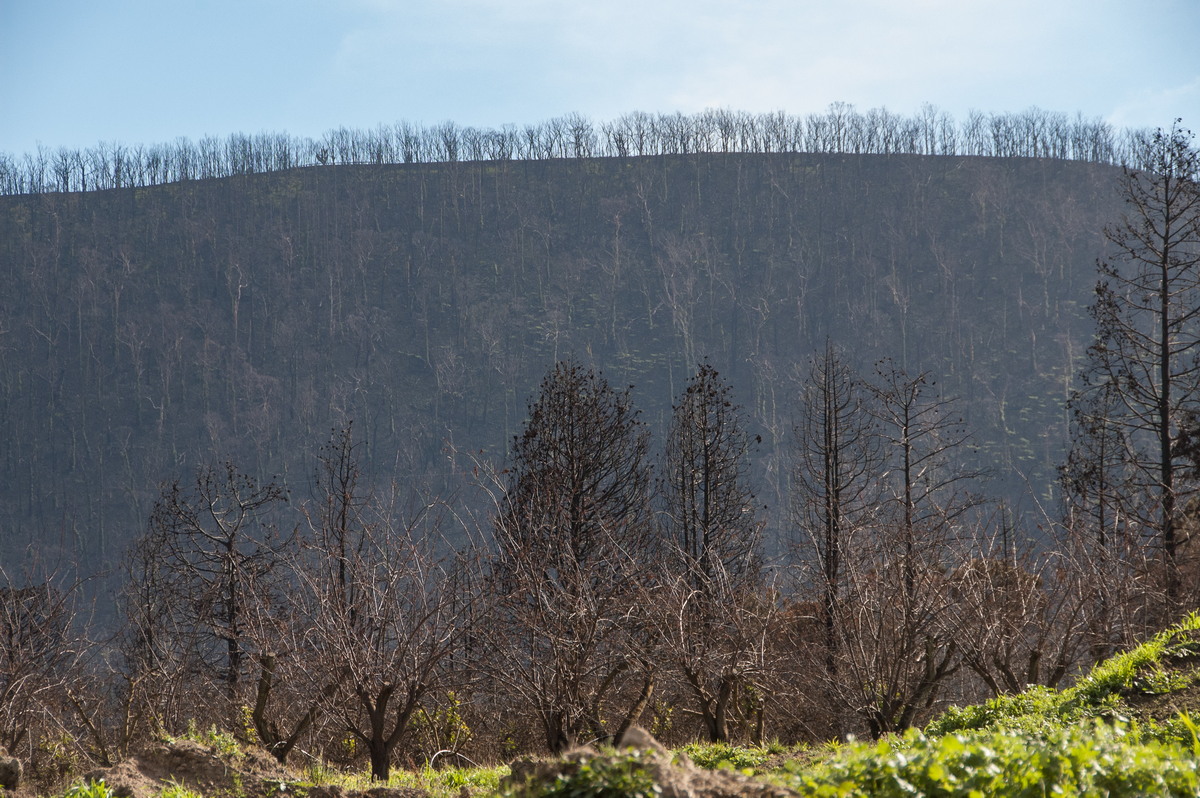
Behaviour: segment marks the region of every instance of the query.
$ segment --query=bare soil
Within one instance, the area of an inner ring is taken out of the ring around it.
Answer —
[[[1173,720],[1183,711],[1195,717],[1200,717],[1200,631],[1184,631],[1176,634],[1172,646],[1159,662],[1160,674],[1152,681],[1148,673],[1134,688],[1123,693],[1122,700],[1135,718],[1142,722],[1163,722]],[[1161,692],[1148,685],[1165,681],[1166,685]]]
[[[208,798],[265,798],[287,795],[287,784],[295,779],[295,775],[265,752],[249,749],[235,755],[223,755],[200,743],[184,739],[161,744],[130,757],[111,768],[101,769],[86,774],[85,780],[103,779],[120,798],[152,798],[170,783],[177,783]]]

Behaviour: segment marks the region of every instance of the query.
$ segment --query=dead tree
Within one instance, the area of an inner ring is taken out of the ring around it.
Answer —
[[[666,444],[663,472],[660,482],[667,547],[658,622],[667,652],[684,678],[711,742],[728,741],[732,711],[740,692],[753,688],[756,679],[761,680],[767,618],[771,615],[759,599],[763,590],[760,542],[761,528],[749,483],[748,460],[751,444],[740,408],[731,401],[729,387],[711,365],[703,364],[692,378],[675,408]]]
[[[389,518],[362,528],[363,541],[346,560],[346,584],[351,587],[356,600],[347,604],[337,588],[322,580],[323,564],[334,559],[331,552],[318,548],[310,550],[310,563],[301,576],[300,591],[310,626],[303,642],[313,670],[322,673],[326,710],[367,750],[373,780],[387,781],[395,752],[412,730],[412,721],[423,699],[444,684],[443,662],[455,651],[464,629],[460,622],[462,574],[455,557],[442,554],[439,506],[417,502],[400,515],[397,507],[389,508]]]
[[[273,483],[263,484],[228,462],[219,467],[201,468],[191,486],[177,480],[164,488],[152,512],[144,545],[152,545],[161,557],[154,578],[166,592],[162,610],[192,667],[203,677],[212,679],[222,686],[231,708],[238,700],[250,663],[248,639],[249,620],[259,607],[272,601],[288,536],[280,535],[270,513],[287,499],[283,488]]]
[[[496,547],[490,583],[499,605],[493,629],[495,677],[531,708],[543,730],[547,747],[557,753],[589,735],[598,736],[612,728],[627,725],[649,698],[654,676],[633,643],[640,620],[637,598],[641,572],[650,561],[653,541],[649,500],[651,480],[647,432],[630,400],[629,391],[617,392],[597,373],[571,361],[557,364],[544,381],[539,395],[530,405],[528,426],[514,441],[507,482],[493,525]],[[619,708],[615,725],[607,722],[604,708],[632,676],[641,677],[637,697]]]
[[[824,354],[813,358],[802,392],[799,421],[794,431],[795,449],[793,513],[798,534],[797,545],[802,561],[812,564],[824,636],[826,677],[836,683],[841,634],[838,627],[846,579],[846,556],[853,551],[856,537],[869,533],[881,499],[882,442],[868,408],[868,387],[847,365],[842,354],[828,341]]]
[[[1128,454],[1121,475],[1122,512],[1134,521],[1159,560],[1168,612],[1177,611],[1183,599],[1180,572],[1182,515],[1187,500],[1196,493],[1197,482],[1187,466],[1196,460],[1194,408],[1200,397],[1200,185],[1200,153],[1191,147],[1191,134],[1176,124],[1170,131],[1158,131],[1139,155],[1144,170],[1126,170],[1123,186],[1127,215],[1104,232],[1115,254],[1098,262],[1100,277],[1091,311],[1097,334],[1082,374],[1083,386],[1073,401],[1077,429],[1084,433],[1105,426],[1125,441]],[[1100,403],[1090,397],[1109,391],[1117,401]],[[1092,494],[1099,497],[1099,485],[1092,483]],[[1093,412],[1103,406],[1103,420]]]
[[[310,524],[302,556],[295,566],[298,602],[305,629],[299,647],[307,660],[299,664],[310,673],[307,693],[310,701],[320,699],[322,707],[367,750],[373,780],[387,781],[395,752],[408,737],[421,702],[448,684],[445,664],[469,630],[465,623],[473,580],[468,578],[471,559],[450,549],[444,537],[447,515],[444,503],[392,488],[381,497],[362,486],[348,428],[325,449],[314,501],[307,507]]]

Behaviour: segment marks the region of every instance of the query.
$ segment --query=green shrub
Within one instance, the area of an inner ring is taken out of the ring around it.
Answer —
[[[47,784],[61,784],[75,779],[79,773],[81,763],[78,741],[65,732],[56,736],[52,735],[40,739],[37,744],[37,754],[32,764],[30,775]]]
[[[445,700],[431,712],[424,707],[419,707],[413,721],[413,731],[422,741],[428,760],[443,751],[458,753],[472,736],[472,731],[461,714],[461,701],[454,691],[446,692]]]
[[[1194,638],[1194,633],[1200,630],[1200,615],[1193,611],[1179,623],[1129,651],[1116,655],[1099,664],[1074,687],[1063,692],[1068,703],[1090,704],[1100,702],[1123,692],[1146,692],[1136,683],[1157,671],[1161,672],[1163,659],[1172,659],[1200,651],[1200,646]],[[1163,681],[1150,677],[1147,683],[1155,691],[1161,691]]]
[[[235,735],[218,729],[215,725],[210,726],[208,730],[203,732],[199,731],[194,720],[190,720],[183,738],[207,746],[220,755],[228,757],[236,757],[241,755],[241,747]]]
[[[982,704],[963,707],[951,707],[927,726],[927,733],[935,736],[956,732],[989,729],[1028,730],[1035,731],[1039,728],[1053,728],[1063,723],[1061,692],[1036,685],[1019,694],[1005,694],[989,700]]]

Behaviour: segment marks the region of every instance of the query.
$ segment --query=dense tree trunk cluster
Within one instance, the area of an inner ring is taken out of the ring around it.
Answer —
[[[1105,122],[1035,109],[1019,113],[985,115],[974,111],[961,123],[929,104],[910,117],[878,109],[861,112],[846,103],[834,103],[826,112],[799,116],[712,110],[690,115],[633,113],[599,125],[576,113],[537,124],[489,129],[460,127],[450,122],[428,127],[403,122],[370,130],[336,129],[318,139],[293,137],[283,133],[239,134],[153,145],[105,143],[89,150],[42,150],[21,155],[0,154],[0,194],[93,191],[282,171],[300,167],[354,164],[436,163],[719,153],[791,153],[955,155],[1068,159],[1111,164],[1143,165],[1136,160],[1147,131],[1117,131]]]

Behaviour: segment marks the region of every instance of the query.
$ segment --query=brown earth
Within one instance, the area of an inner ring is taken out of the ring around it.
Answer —
[[[348,790],[336,785],[297,786],[296,775],[265,752],[250,747],[234,755],[222,754],[212,748],[190,740],[172,740],[130,757],[111,768],[99,769],[85,774],[83,781],[103,779],[119,798],[156,798],[168,785],[177,784],[208,798],[369,798],[423,798],[428,794],[420,789],[377,788],[366,790]]]
[[[225,756],[202,744],[189,740],[172,740],[129,757],[114,767],[95,770],[83,776],[85,781],[103,779],[119,798],[154,798],[165,786],[176,783],[209,798],[237,797],[242,798],[267,798],[286,795],[294,775],[265,752],[250,749],[236,755]]]
[[[1194,717],[1200,717],[1200,631],[1186,630],[1174,633],[1172,643],[1161,658],[1156,670],[1138,674],[1132,687],[1122,692],[1121,701],[1140,722],[1163,722],[1175,720],[1182,711]]]
[[[154,798],[172,784],[178,784],[206,798],[352,798],[424,798],[429,794],[421,789],[380,787],[367,790],[349,790],[336,785],[300,786],[294,773],[263,751],[250,747],[235,755],[224,755],[207,746],[188,740],[173,740],[128,758],[114,767],[92,771],[84,776],[85,781],[103,779],[119,798]]]

